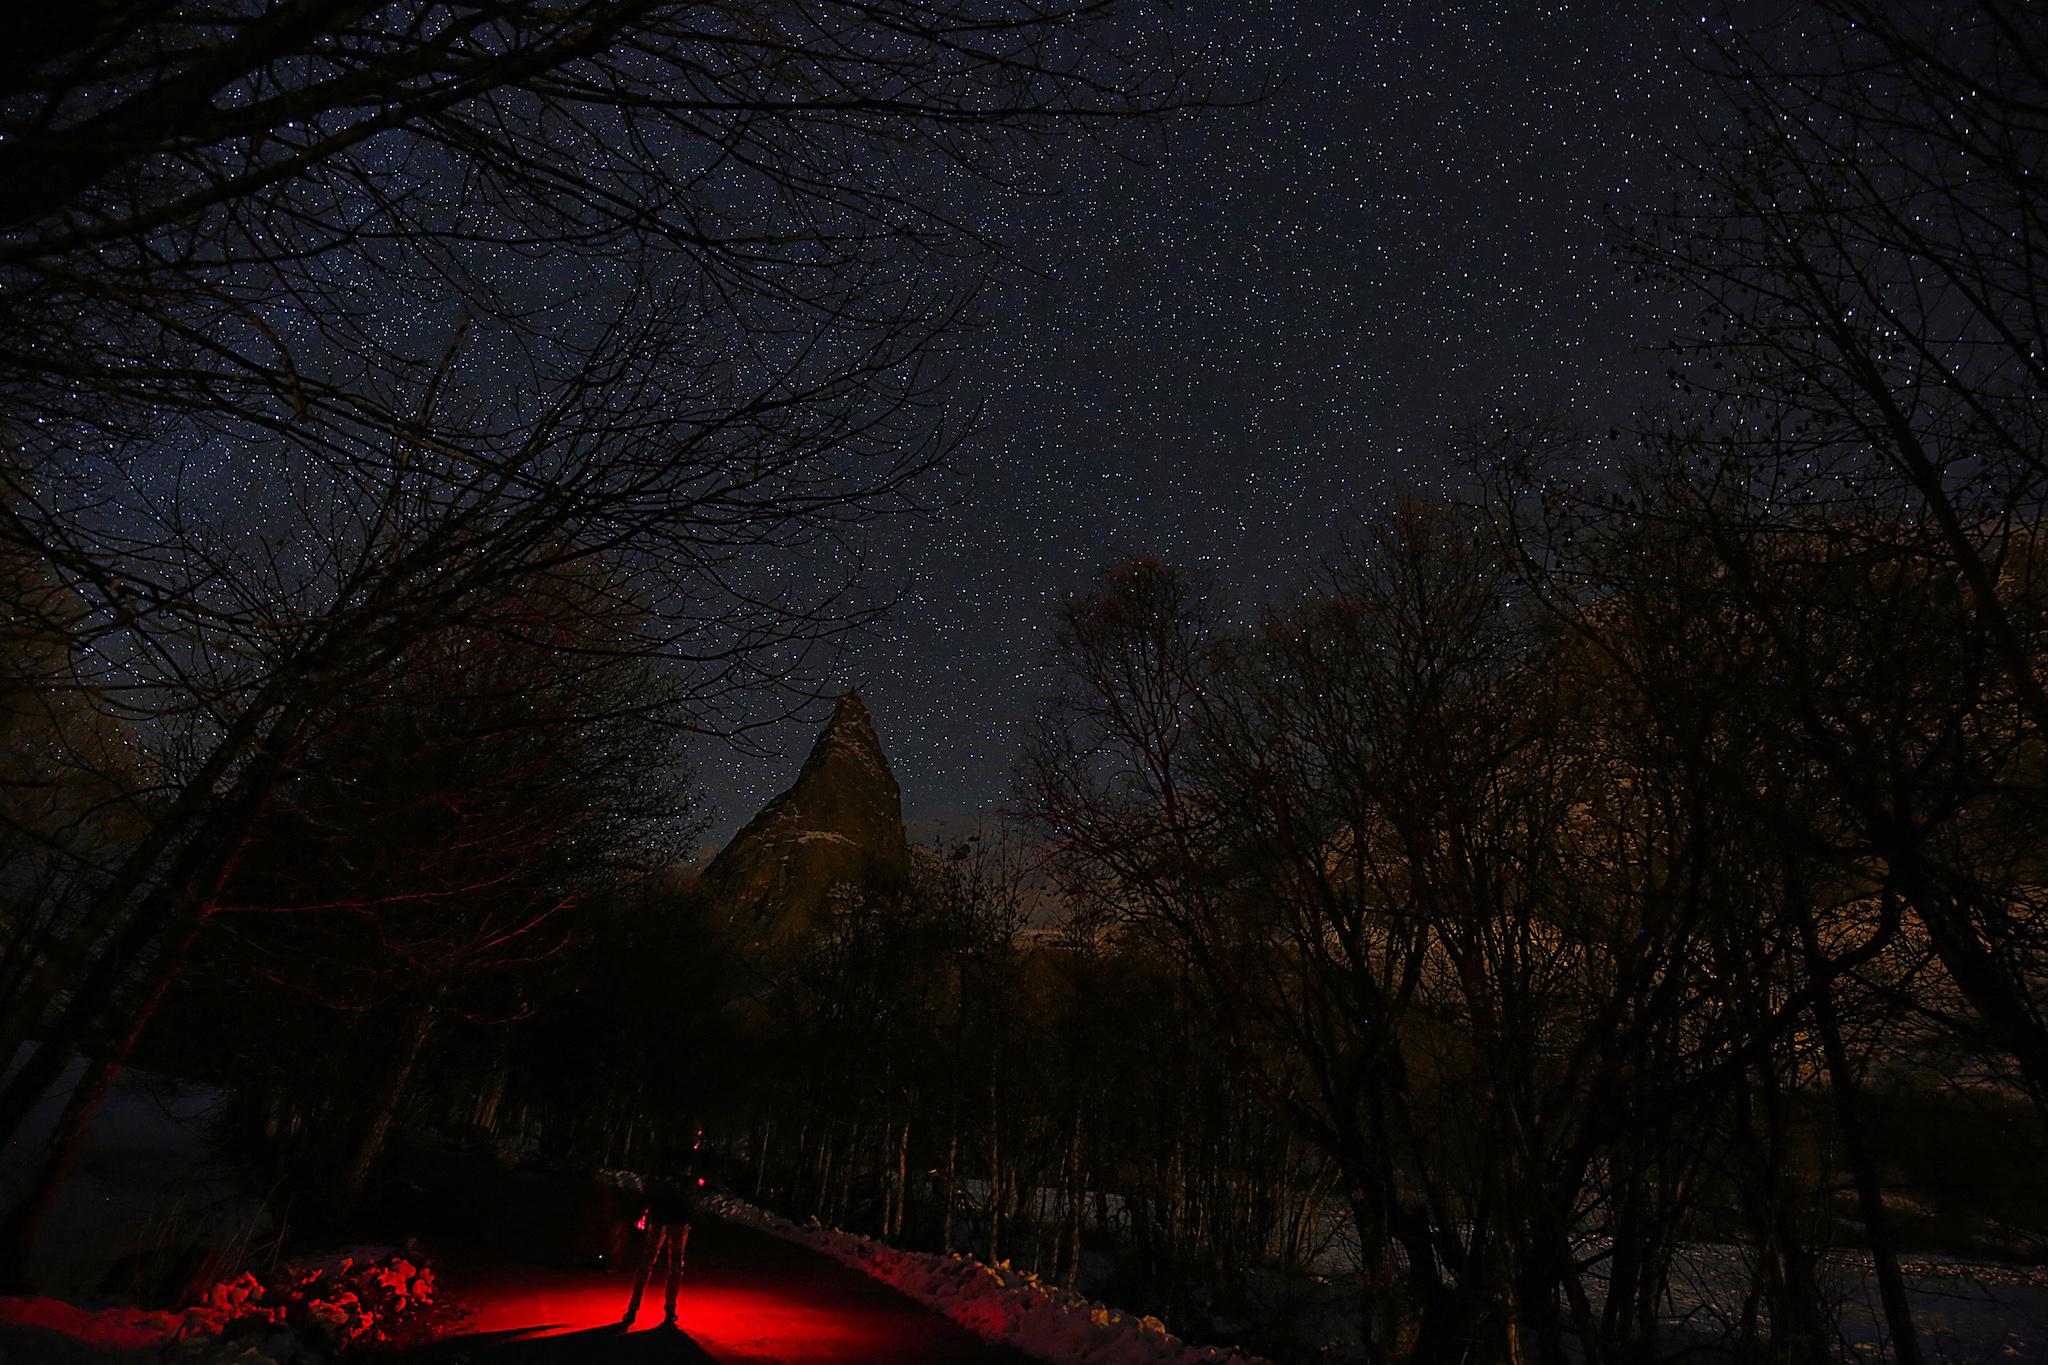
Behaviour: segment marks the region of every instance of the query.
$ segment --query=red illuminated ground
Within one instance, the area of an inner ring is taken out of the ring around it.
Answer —
[[[679,1307],[680,1333],[660,1330],[661,1286],[652,1284],[635,1330],[622,1334],[616,1325],[632,1286],[627,1276],[455,1259],[443,1263],[442,1292],[475,1310],[450,1337],[408,1354],[422,1361],[518,1362],[522,1365],[651,1365],[655,1362],[714,1361],[731,1365],[1023,1365],[1029,1358],[989,1344],[887,1288],[820,1255],[745,1228],[705,1221],[693,1233]]]

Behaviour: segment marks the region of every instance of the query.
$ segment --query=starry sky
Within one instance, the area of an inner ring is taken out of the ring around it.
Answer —
[[[1251,84],[1270,71],[1273,93],[1252,106],[1177,121],[1162,152],[1136,164],[1077,153],[1064,169],[1063,194],[990,209],[1015,262],[986,299],[966,370],[985,419],[928,494],[930,516],[880,531],[882,570],[909,588],[899,609],[845,655],[838,676],[862,688],[902,787],[913,838],[996,816],[1011,798],[1011,772],[1036,704],[1049,688],[1048,643],[1057,605],[1107,563],[1141,553],[1199,566],[1253,598],[1283,591],[1334,545],[1344,526],[1438,480],[1436,453],[1448,428],[1502,407],[1568,407],[1598,423],[1620,420],[1663,388],[1655,346],[1674,331],[1675,303],[1648,296],[1609,260],[1603,214],[1667,202],[1677,182],[1666,148],[1699,137],[1714,107],[1694,66],[1701,12],[1658,2],[1539,4],[1518,0],[1257,3],[1229,0],[1172,17]],[[795,774],[814,727],[795,722],[767,739],[781,757],[700,756],[715,844]]]

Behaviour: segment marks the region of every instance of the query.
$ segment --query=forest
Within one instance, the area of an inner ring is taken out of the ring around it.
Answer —
[[[143,1301],[421,1214],[446,1153],[564,1173],[690,1171],[739,1201],[918,1252],[960,1252],[1275,1361],[1571,1363],[1966,1359],[1922,1285],[1931,1263],[2037,1267],[2048,1254],[2048,519],[2048,13],[2004,0],[1818,0],[1708,26],[1714,132],[1670,147],[1682,193],[1606,209],[1613,270],[1684,319],[1643,361],[1669,384],[1620,417],[1541,392],[1445,417],[1430,480],[1385,489],[1264,588],[1167,552],[1109,559],[1044,622],[1049,678],[998,811],[807,896],[796,931],[763,938],[694,853],[720,806],[726,756],[839,691],[831,651],[894,609],[860,544],[974,449],[949,400],[949,347],[1002,248],[982,198],[1052,184],[1063,156],[1114,156],[1264,97],[1140,6],[908,0],[759,12],[727,3],[191,4],[37,17],[0,64],[0,754],[0,1289],[47,1289],[36,1258],[124,1073],[170,1076],[225,1097],[210,1137],[267,1193],[239,1242],[194,1248],[167,1230],[124,1286]]]

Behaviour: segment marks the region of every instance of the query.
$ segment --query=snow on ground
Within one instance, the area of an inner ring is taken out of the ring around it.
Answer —
[[[1939,1362],[2048,1362],[2048,1266],[1974,1262],[1943,1256],[1910,1256],[1902,1263],[1918,1336],[1927,1359]],[[1680,1341],[1708,1342],[1727,1339],[1739,1321],[1751,1252],[1736,1246],[1689,1244],[1681,1247],[1673,1269],[1664,1322]],[[1873,1264],[1865,1252],[1835,1252],[1821,1258],[1822,1285],[1835,1310],[1840,1358],[1854,1362],[1889,1358],[1889,1344]]]
[[[993,1267],[963,1256],[905,1252],[859,1235],[790,1222],[735,1198],[711,1201],[722,1215],[823,1252],[925,1304],[991,1341],[1003,1342],[1056,1365],[1255,1365],[1242,1353],[1189,1346],[1168,1334],[1156,1319],[1134,1317],[1046,1285],[1005,1263]],[[1905,1266],[1918,1332],[1929,1360],[1954,1364],[2048,1362],[2048,1266],[1978,1263],[1950,1257],[1915,1256]],[[1689,1243],[1678,1257],[1664,1321],[1673,1345],[1713,1346],[1734,1330],[1749,1277],[1743,1248]],[[1838,1317],[1839,1358],[1851,1362],[1887,1359],[1888,1345],[1874,1275],[1867,1254],[1837,1253],[1824,1258],[1824,1278]],[[1340,1337],[1333,1318],[1325,1337]]]
[[[1055,1365],[1267,1365],[1258,1358],[1221,1348],[1193,1346],[1170,1334],[1156,1317],[1136,1317],[1046,1284],[1004,1262],[991,1266],[963,1255],[907,1252],[859,1235],[810,1224],[798,1225],[738,1199],[721,1197],[706,1202],[721,1216],[821,1252],[893,1288],[990,1341],[1008,1345]]]

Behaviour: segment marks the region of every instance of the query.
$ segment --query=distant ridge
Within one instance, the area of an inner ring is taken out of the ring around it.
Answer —
[[[848,691],[838,701],[793,784],[763,807],[704,869],[699,883],[713,913],[746,948],[774,953],[815,935],[833,888],[844,884],[888,890],[908,880],[909,850],[902,818],[900,793],[870,715],[857,692]]]

